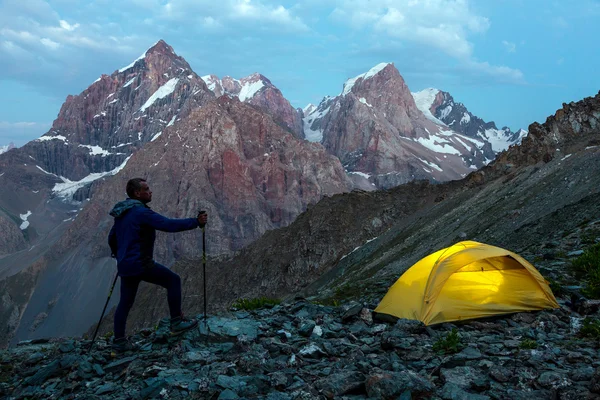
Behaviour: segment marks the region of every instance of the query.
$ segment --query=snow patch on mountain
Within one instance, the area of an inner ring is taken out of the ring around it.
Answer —
[[[35,140],[38,141],[42,141],[55,140],[60,140],[64,142],[68,142],[67,138],[64,136],[60,135],[52,136],[48,136],[44,135]]]
[[[20,228],[22,230],[26,230],[29,225],[28,217],[32,215],[32,212],[28,210],[26,214],[20,214],[20,217],[23,222],[21,223]]]
[[[57,196],[62,198],[65,200],[71,200],[73,195],[75,194],[77,190],[89,184],[94,181],[102,178],[106,176],[111,176],[116,174],[125,167],[131,156],[131,155],[125,159],[121,165],[110,171],[99,173],[93,173],[78,181],[73,181],[61,176],[58,177],[64,182],[55,184],[52,190]]]
[[[437,95],[440,91],[437,89],[432,88],[428,88],[421,91],[411,93],[418,109],[425,115],[425,117],[434,122],[443,126],[447,125],[444,122],[437,118],[431,113],[430,109]]]
[[[90,150],[90,154],[93,155],[100,155],[104,157],[113,154],[97,145],[92,146],[90,145],[81,145],[80,143],[79,147],[82,147],[87,148]]]
[[[214,92],[216,88],[216,82],[214,78],[210,75],[204,75],[206,76],[202,76],[201,78],[205,83],[209,89],[210,90]]]
[[[362,78],[364,80],[368,79],[374,76],[382,70],[391,63],[380,63],[372,68],[368,71],[353,78],[348,79],[344,84],[342,93],[340,94],[345,97],[351,90],[354,86],[357,80]]]
[[[4,153],[13,148],[15,148],[14,144],[12,142],[8,145],[0,146],[0,154]]]
[[[131,68],[140,60],[144,59],[146,55],[147,51],[146,51],[139,57],[133,61],[133,62],[126,66],[118,70],[119,73],[125,72],[127,70]]]
[[[153,104],[157,100],[165,97],[169,95],[174,92],[176,86],[180,78],[172,78],[158,89],[144,104],[139,111],[143,112]]]
[[[450,141],[432,135],[432,136],[428,138],[420,137],[412,140],[416,141],[428,149],[438,153],[456,155],[460,156],[461,152],[454,147]]]
[[[330,107],[325,108],[319,111],[316,107],[310,114],[304,116],[303,121],[305,139],[311,142],[321,142],[323,138],[323,129],[312,129],[313,122],[325,116],[329,111]]]
[[[262,80],[260,80],[250,83],[245,83],[242,87],[238,96],[240,100],[240,101],[244,102],[246,100],[252,98],[263,86],[264,88],[264,84]]]
[[[123,85],[123,88],[127,87],[133,83],[136,79],[138,77],[133,77],[135,78],[131,78],[128,82]]]

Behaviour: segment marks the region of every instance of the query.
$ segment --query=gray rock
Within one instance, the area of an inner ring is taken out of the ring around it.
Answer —
[[[366,390],[369,397],[380,398],[394,398],[399,396],[408,391],[417,398],[422,397],[429,396],[435,391],[435,385],[427,379],[411,371],[398,372],[386,371],[378,373],[373,373],[369,375],[365,383]]]
[[[457,368],[448,369],[442,368],[440,372],[441,377],[445,383],[451,383],[461,388],[465,389],[469,389],[472,385],[474,380],[480,376],[477,370],[471,367],[455,367]]]
[[[114,391],[117,390],[117,386],[113,383],[109,382],[98,387],[94,394],[100,396]]]
[[[463,388],[451,382],[447,382],[443,387],[440,394],[441,398],[445,400],[489,400],[490,398],[489,396],[470,393],[466,392]]]
[[[567,377],[564,374],[556,372],[543,372],[539,377],[537,381],[542,387],[550,389],[557,389],[565,387],[571,384]]]
[[[315,382],[315,386],[321,394],[330,399],[337,398],[351,391],[355,390],[363,385],[365,380],[364,375],[357,371],[347,371],[349,372],[334,373],[323,379],[318,380]]]
[[[66,372],[61,368],[59,359],[54,361],[38,370],[34,375],[24,380],[25,385],[36,386],[40,385],[50,378],[59,375],[62,371],[62,373]]]
[[[243,336],[246,340],[255,341],[258,335],[259,323],[253,320],[246,319],[240,320],[230,319],[219,317],[212,317],[208,318],[207,329],[204,324],[199,324],[199,330],[201,335],[217,340],[237,341],[237,339]]]
[[[131,356],[113,362],[103,367],[104,371],[114,373],[112,372],[119,371],[125,368],[132,362],[136,359],[137,359],[137,356]]]
[[[316,325],[314,321],[310,321],[305,322],[300,328],[298,332],[301,336],[307,337],[311,336],[312,332]]]
[[[69,340],[62,342],[59,346],[59,350],[63,353],[68,353],[73,351],[74,349],[75,351],[75,345],[73,340]]]
[[[469,361],[474,360],[478,360],[482,358],[482,356],[481,351],[477,348],[471,347],[467,347],[459,353],[454,356],[454,359],[459,360],[465,360]]]
[[[238,399],[239,397],[235,392],[229,389],[224,389],[220,394],[218,398],[218,400],[231,400]]]
[[[503,367],[499,366],[495,366],[495,367],[490,368],[489,375],[495,380],[502,383],[508,382],[512,377],[513,376],[513,372],[508,368]]]
[[[591,381],[594,375],[594,368],[590,366],[586,367],[584,367],[578,368],[572,371],[571,372],[569,376],[574,381]]]

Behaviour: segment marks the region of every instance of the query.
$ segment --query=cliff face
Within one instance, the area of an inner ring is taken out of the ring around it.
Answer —
[[[224,95],[238,98],[243,102],[253,105],[270,115],[273,119],[283,127],[287,129],[297,138],[305,138],[303,130],[302,117],[301,112],[293,107],[283,95],[279,89],[273,85],[269,79],[259,73],[255,73],[239,80],[227,76],[221,79],[214,75],[203,76],[202,78],[217,97]]]
[[[211,221],[205,235],[211,254],[230,254],[261,236],[265,231],[287,225],[309,205],[318,202],[322,197],[348,191],[351,185],[338,159],[328,154],[321,145],[297,139],[263,112],[234,98],[225,96],[193,111],[134,154],[118,174],[97,184],[94,195],[86,206],[44,254],[41,278],[36,282],[31,297],[13,305],[11,310],[19,310],[20,319],[15,333],[17,338],[41,337],[59,332],[63,335],[75,334],[90,325],[97,316],[90,314],[87,308],[72,307],[73,302],[101,307],[106,285],[110,284],[115,265],[109,257],[106,238],[113,220],[108,213],[113,204],[124,198],[124,189],[128,179],[135,176],[146,178],[154,192],[152,206],[156,211],[173,218],[194,217],[199,209],[207,210]],[[197,230],[178,234],[159,234],[155,248],[155,260],[169,265],[177,258],[199,256],[201,252],[201,236]],[[64,324],[65,318],[77,323]]]
[[[454,131],[442,122],[433,118],[429,118],[421,111],[402,77],[393,64],[379,64],[367,72],[347,81],[341,94],[333,98],[325,98],[318,107],[308,107],[304,118],[305,134],[310,140],[319,141],[333,154],[339,157],[357,187],[369,190],[377,188],[388,188],[417,179],[426,179],[437,182],[460,179],[485,163],[482,140],[470,138]]]
[[[133,63],[109,75],[103,75],[78,96],[68,96],[49,132],[40,138],[27,144],[18,150],[31,156],[46,171],[73,181],[77,181],[93,173],[102,173],[113,170],[137,149],[157,136],[168,126],[214,98],[213,94],[193,71],[186,61],[175,54],[172,48],[163,41],[159,42]]]

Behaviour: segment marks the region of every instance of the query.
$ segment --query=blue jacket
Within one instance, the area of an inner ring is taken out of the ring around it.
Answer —
[[[117,258],[118,272],[119,276],[132,276],[142,274],[145,268],[150,268],[154,266],[153,254],[156,230],[168,232],[178,232],[197,228],[199,224],[197,218],[177,219],[169,219],[153,211],[146,205],[138,200],[129,198],[116,204],[109,214],[114,217],[114,224],[109,234],[108,240],[112,255]]]

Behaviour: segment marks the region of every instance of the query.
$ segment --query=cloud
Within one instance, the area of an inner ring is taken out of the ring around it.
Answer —
[[[478,14],[471,8],[469,0],[429,0],[425,1],[409,0],[382,0],[375,2],[368,0],[328,0],[336,6],[329,17],[334,21],[362,31],[368,27],[377,38],[385,37],[401,41],[410,45],[416,45],[422,48],[441,52],[460,62],[463,69],[472,68],[475,73],[486,73],[492,77],[507,81],[523,82],[523,74],[518,70],[502,66],[493,66],[488,63],[476,61],[474,46],[469,37],[473,35],[484,34],[491,26],[488,18]]]
[[[505,49],[507,52],[512,53],[516,52],[516,44],[512,42],[509,42],[505,40],[503,40],[502,43],[505,48]]]
[[[191,26],[198,22],[204,27],[213,28],[217,26],[233,33],[243,28],[252,28],[256,31],[276,31],[286,33],[310,32],[310,28],[306,25],[300,17],[293,15],[290,9],[280,5],[271,5],[272,2],[256,0],[224,0],[217,2],[210,0],[170,0],[160,8],[155,16],[156,20],[177,21],[187,26]]]
[[[42,38],[41,40],[40,38],[40,42],[47,47],[53,50],[58,49],[60,46],[60,44],[50,39],[46,38]]]
[[[79,24],[77,23],[73,24],[75,25],[70,25],[67,21],[63,20],[60,20],[59,23],[61,28],[62,28],[70,32],[73,31],[79,27]]]
[[[0,146],[7,145],[12,142],[16,145],[20,146],[36,138],[41,136],[48,131],[51,126],[51,123],[30,122],[15,122],[13,123],[4,121],[0,121]]]

